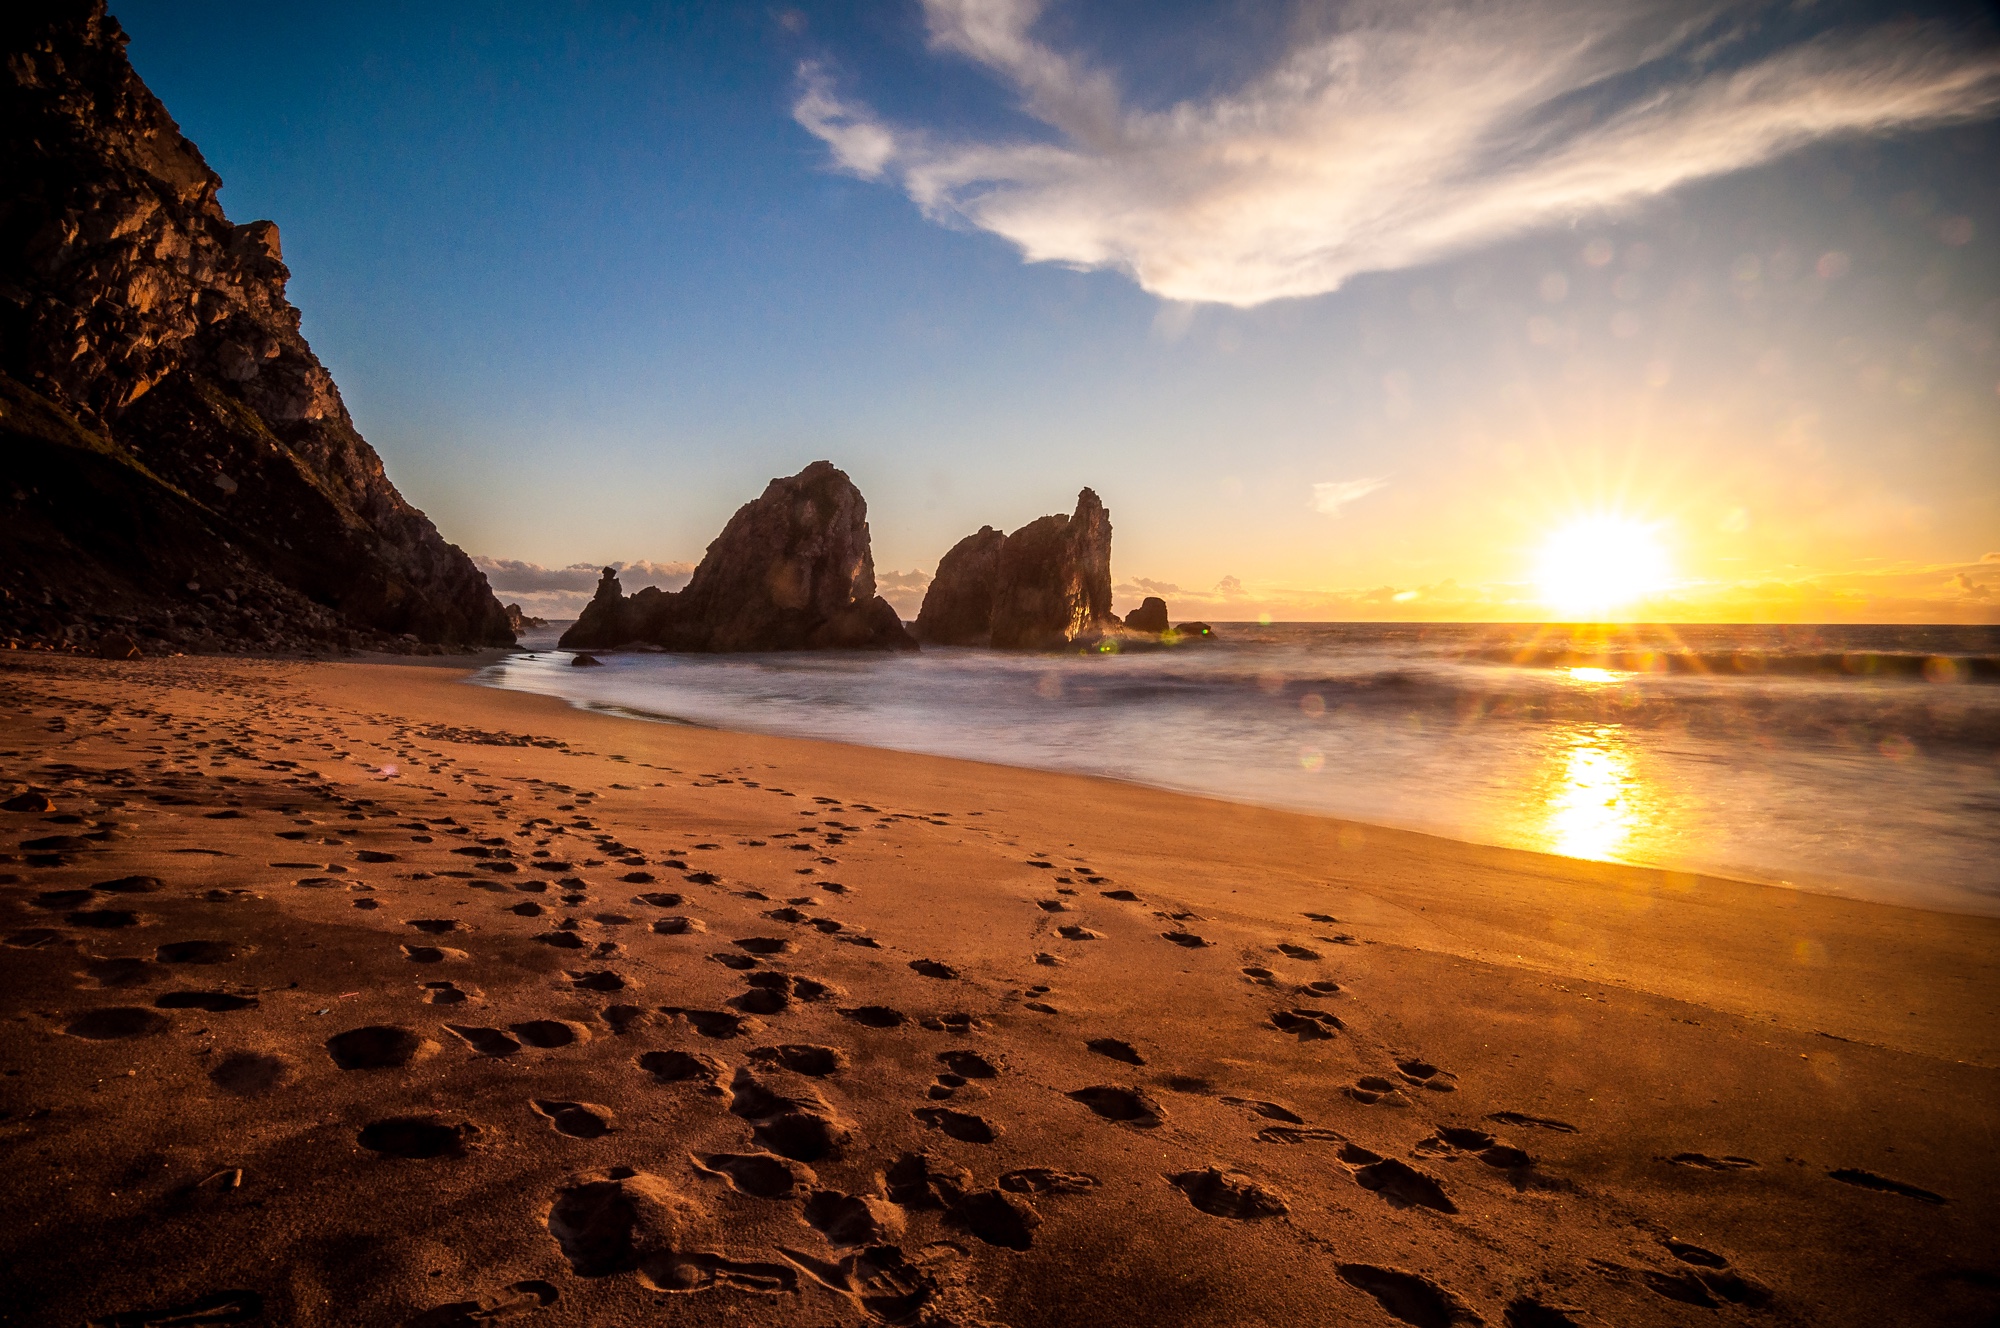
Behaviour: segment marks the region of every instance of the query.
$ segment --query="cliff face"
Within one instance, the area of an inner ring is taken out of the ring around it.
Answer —
[[[267,220],[232,226],[215,199],[220,182],[125,59],[125,36],[99,0],[44,0],[0,20],[0,480],[0,633],[78,645],[111,628],[167,643],[214,647],[392,643],[499,644],[513,640],[506,617],[477,568],[398,493],[347,414],[333,381],[300,334],[277,227]]]
[[[892,606],[876,594],[865,500],[846,474],[820,460],[793,477],[772,480],[762,496],[739,509],[708,548],[686,588],[673,593],[650,587],[627,598],[611,568],[606,568],[593,601],[560,641],[563,648],[602,649],[639,641],[673,650],[719,652],[837,648],[915,649]]]

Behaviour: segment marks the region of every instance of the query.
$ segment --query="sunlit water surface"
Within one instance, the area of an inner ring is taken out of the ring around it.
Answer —
[[[544,648],[483,670],[476,681],[650,718],[1078,772],[1581,858],[1695,870],[1953,911],[2000,914],[2000,688],[1992,680],[2000,628],[1632,628],[1610,641],[1526,627],[1231,624],[1216,645],[1096,656],[1040,656],[942,648],[910,656],[842,653],[727,656],[605,653],[602,668],[573,668],[550,634],[523,643]]]

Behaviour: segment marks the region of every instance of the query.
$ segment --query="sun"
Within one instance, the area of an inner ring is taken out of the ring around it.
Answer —
[[[1596,515],[1577,519],[1553,532],[1543,544],[1537,563],[1535,579],[1543,602],[1567,621],[1600,621],[1615,617],[1619,610],[1671,585],[1669,562],[1654,525],[1617,515]]]

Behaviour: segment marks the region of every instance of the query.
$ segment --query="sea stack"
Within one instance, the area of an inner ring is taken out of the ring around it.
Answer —
[[[300,334],[277,225],[267,220],[233,225],[216,202],[219,179],[126,60],[126,35],[100,0],[39,4],[7,22],[0,88],[0,209],[9,239],[0,252],[0,548],[0,637],[70,649],[91,649],[115,634],[154,649],[324,648],[349,642],[403,650],[512,642],[507,618],[478,569],[399,494],[348,415],[334,382]]]
[[[1084,488],[1071,515],[1046,515],[1004,537],[988,527],[958,543],[940,564],[917,620],[918,639],[938,644],[985,645],[1006,649],[1052,649],[1118,632],[1123,626],[1111,611],[1110,549],[1112,533],[1108,513],[1093,490]]]
[[[677,651],[726,652],[822,649],[916,649],[893,607],[877,595],[865,500],[847,475],[826,461],[817,461],[793,477],[773,479],[760,497],[740,508],[709,547],[686,588],[672,593],[651,586],[627,598],[612,568],[606,568],[593,600],[559,642],[565,649],[603,649],[643,643]]]

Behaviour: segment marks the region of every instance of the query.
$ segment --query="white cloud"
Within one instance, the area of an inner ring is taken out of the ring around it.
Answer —
[[[1390,481],[1385,477],[1313,483],[1310,504],[1315,510],[1329,516],[1337,516],[1342,508],[1387,486]]]
[[[836,166],[868,178],[893,178],[932,219],[967,223],[1016,243],[1027,260],[1122,270],[1162,299],[1243,306],[1333,290],[1357,273],[1418,265],[1531,229],[1628,208],[1688,182],[1750,167],[1816,140],[1978,118],[2000,109],[2000,56],[1940,25],[1908,22],[1839,30],[1747,57],[1740,36],[1759,27],[1760,8],[1718,0],[1448,0],[1426,3],[1358,0],[1303,33],[1267,71],[1232,91],[1152,109],[1127,104],[1114,73],[1036,39],[1039,0],[923,0],[933,48],[975,61],[1008,85],[1022,109],[1049,130],[1046,141],[956,141],[930,129],[888,126],[863,104],[842,98],[822,65],[802,65],[795,119],[829,146]]]

